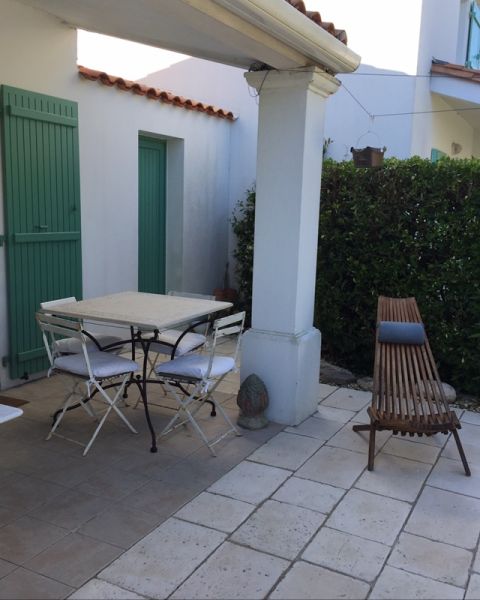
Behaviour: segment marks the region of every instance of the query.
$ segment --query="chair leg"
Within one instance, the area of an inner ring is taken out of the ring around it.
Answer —
[[[370,431],[369,440],[368,463],[368,470],[372,472],[374,468],[375,446],[375,439],[376,429],[373,424],[359,424],[352,427],[353,431],[357,432],[366,431]]]
[[[464,452],[457,429],[453,429],[452,433],[456,442],[457,446],[462,462],[465,472],[466,476],[471,476],[471,472]]]

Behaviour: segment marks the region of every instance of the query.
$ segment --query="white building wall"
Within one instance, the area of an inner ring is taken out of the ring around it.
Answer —
[[[222,282],[224,265],[227,259],[230,208],[225,199],[229,197],[229,159],[230,137],[234,123],[164,104],[80,78],[76,66],[76,31],[67,27],[55,18],[11,0],[0,2],[0,57],[0,83],[79,102],[80,173],[82,218],[82,253],[84,298],[137,287],[137,258],[138,136],[141,131],[169,139],[169,150],[167,215],[168,225],[167,256],[167,287],[209,293]],[[5,248],[0,248],[0,349],[0,356],[8,355]],[[7,370],[0,367],[0,387],[10,386]],[[4,232],[3,210],[0,214],[0,235]],[[3,188],[0,192],[0,201],[3,206]]]

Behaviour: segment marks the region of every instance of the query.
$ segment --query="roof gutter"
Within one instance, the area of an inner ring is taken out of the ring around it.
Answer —
[[[289,4],[281,0],[213,0],[214,3],[224,8],[240,17],[245,21],[257,27],[302,54],[307,59],[305,64],[318,66],[328,70],[334,74],[352,72],[359,66],[361,57],[352,51],[348,47]]]

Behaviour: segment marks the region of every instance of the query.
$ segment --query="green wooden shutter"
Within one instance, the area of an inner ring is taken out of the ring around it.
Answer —
[[[34,316],[40,302],[68,296],[81,297],[82,284],[81,269],[80,201],[77,103],[6,86],[1,86],[3,158],[9,329],[9,355],[10,377],[15,378],[43,370],[47,365],[41,337]]]
[[[447,155],[446,153],[438,149],[432,147],[431,152],[431,162],[434,163],[441,159],[442,157],[446,157]]]
[[[138,257],[138,288],[140,292],[165,293],[165,248],[166,178],[166,145],[164,141],[143,137],[139,137],[139,200]]]
[[[480,69],[480,8],[475,0],[473,0],[470,5],[469,24],[468,42],[467,46],[466,67],[473,69]]]

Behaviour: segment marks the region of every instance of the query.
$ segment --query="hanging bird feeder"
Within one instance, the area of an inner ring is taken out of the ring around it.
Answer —
[[[384,146],[383,148],[379,147],[366,146],[362,148],[356,147],[358,148],[351,147],[350,151],[352,154],[354,165],[361,168],[370,168],[381,167],[383,164],[384,154],[387,148]],[[378,135],[370,129],[366,133],[359,137],[355,146],[359,146],[359,143],[362,138],[369,134],[374,135],[379,141]]]

